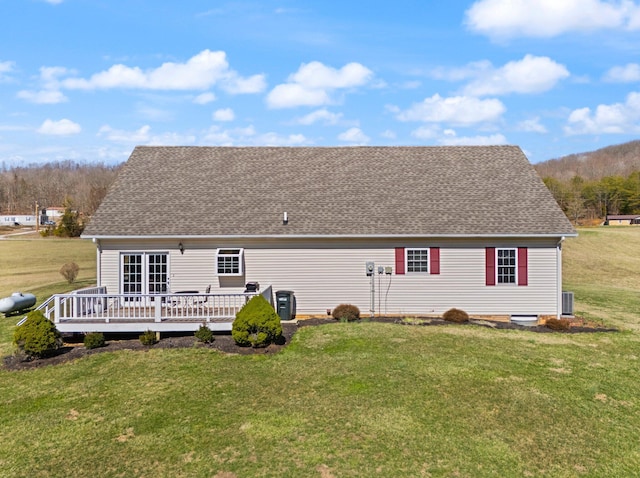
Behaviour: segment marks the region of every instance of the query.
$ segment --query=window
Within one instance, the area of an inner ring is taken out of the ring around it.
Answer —
[[[432,275],[440,275],[440,247],[420,248],[413,248],[395,247],[395,274],[402,275],[406,273],[426,273]]]
[[[239,276],[243,274],[243,249],[217,249],[217,271],[218,275]]]
[[[516,284],[516,249],[496,249],[497,271],[497,284]]]
[[[429,273],[429,249],[412,249],[406,248],[406,267],[407,273]]]

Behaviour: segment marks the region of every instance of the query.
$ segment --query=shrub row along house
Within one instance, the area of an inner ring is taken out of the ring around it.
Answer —
[[[451,147],[136,147],[83,234],[97,245],[98,288],[92,306],[80,306],[87,322],[96,313],[107,322],[85,326],[93,330],[144,329],[137,317],[106,312],[115,306],[148,307],[158,331],[178,327],[195,329],[204,321],[230,324],[233,313],[219,314],[231,298],[243,295],[247,282],[258,282],[270,297],[274,290],[294,291],[298,316],[324,315],[340,303],[349,303],[377,315],[438,315],[455,306],[474,316],[506,320],[518,315],[543,319],[561,316],[562,241],[577,234],[518,146]],[[60,315],[61,331],[79,327],[82,318]],[[181,301],[194,307],[192,312],[170,312]]]

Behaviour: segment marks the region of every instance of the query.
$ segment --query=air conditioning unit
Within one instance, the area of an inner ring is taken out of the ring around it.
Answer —
[[[562,315],[572,316],[574,313],[574,292],[568,292],[562,291]]]

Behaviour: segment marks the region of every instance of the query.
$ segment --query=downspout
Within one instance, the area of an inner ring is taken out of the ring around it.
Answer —
[[[562,244],[566,237],[561,237],[556,246],[557,252],[557,274],[556,272],[557,280],[557,309],[556,318],[560,320],[562,313]]]
[[[96,253],[97,275],[97,287],[101,287],[101,258],[102,248],[99,239],[93,237],[93,241],[96,245]]]

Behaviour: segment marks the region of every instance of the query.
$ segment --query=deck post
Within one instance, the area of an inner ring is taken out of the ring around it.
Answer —
[[[57,294],[54,299],[54,323],[59,323],[60,321],[60,298]]]
[[[162,318],[162,308],[161,306],[162,302],[161,297],[155,295],[154,300],[154,321],[157,322],[161,322]]]

